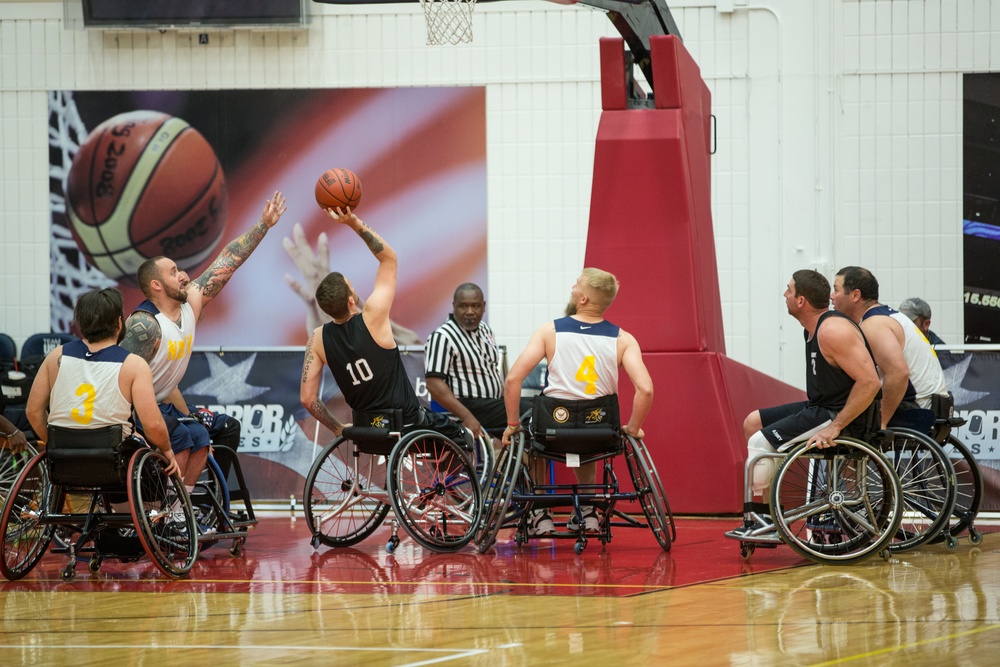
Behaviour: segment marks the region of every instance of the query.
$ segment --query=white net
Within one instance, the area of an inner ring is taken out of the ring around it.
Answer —
[[[69,332],[73,314],[73,308],[79,296],[93,288],[105,288],[116,284],[97,269],[90,265],[74,240],[66,218],[65,188],[72,160],[88,134],[69,90],[49,92],[49,131],[50,163],[49,167],[51,222],[50,261],[52,298],[50,316],[52,332]]]
[[[420,0],[425,16],[427,24],[427,45],[435,45],[468,43],[472,42],[473,36],[472,26],[474,9],[476,0]]]

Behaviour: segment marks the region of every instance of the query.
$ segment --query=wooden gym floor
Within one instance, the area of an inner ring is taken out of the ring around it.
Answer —
[[[669,554],[661,551],[647,530],[619,529],[605,549],[594,540],[581,555],[574,555],[572,540],[542,540],[518,549],[502,532],[497,548],[489,553],[436,554],[424,551],[404,535],[396,554],[385,554],[386,527],[353,549],[312,549],[303,519],[287,514],[266,516],[249,536],[244,557],[232,558],[224,541],[205,551],[187,580],[167,580],[146,560],[130,564],[107,561],[96,576],[81,562],[75,582],[60,580],[65,556],[50,554],[22,581],[0,583],[0,665],[484,665],[768,665],[997,665],[1000,657],[1000,534],[989,534],[975,547],[964,537],[954,552],[936,544],[884,561],[877,557],[858,565],[838,567],[810,564],[786,547],[758,551],[745,563],[736,544],[721,535],[738,520],[679,519],[678,540]]]

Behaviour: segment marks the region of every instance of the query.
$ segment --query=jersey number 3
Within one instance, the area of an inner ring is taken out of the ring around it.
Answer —
[[[83,402],[82,406],[71,409],[71,416],[73,420],[80,424],[85,425],[89,424],[93,418],[93,411],[96,394],[95,387],[87,382],[78,386],[75,394],[83,398]]]

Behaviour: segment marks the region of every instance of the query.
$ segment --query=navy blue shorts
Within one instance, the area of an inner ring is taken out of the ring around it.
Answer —
[[[786,404],[759,410],[762,424],[762,433],[769,443],[777,449],[785,445],[799,436],[820,426],[825,422],[830,421],[836,416],[837,412],[823,407],[810,405],[807,401]]]

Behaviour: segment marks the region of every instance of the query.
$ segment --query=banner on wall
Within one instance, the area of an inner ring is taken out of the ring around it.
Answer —
[[[980,511],[1000,511],[1000,351],[947,351],[938,349],[938,356],[944,369],[948,385],[955,399],[955,416],[964,418],[966,423],[953,431],[954,435],[968,447],[978,462],[984,482],[985,495]]]
[[[307,321],[316,305],[302,300],[331,269],[345,274],[363,298],[372,291],[377,263],[351,229],[332,221],[315,201],[315,185],[327,169],[342,167],[355,171],[364,188],[356,213],[396,250],[400,276],[392,312],[395,323],[409,332],[406,344],[419,344],[449,315],[455,287],[471,281],[487,290],[486,106],[484,86],[431,87],[329,89],[53,91],[49,92],[51,331],[69,331],[75,300],[88,289],[115,286],[123,291],[127,313],[144,298],[134,282],[135,271],[145,258],[163,255],[173,259],[194,281],[229,242],[255,227],[269,196],[279,190],[287,197],[287,211],[202,316],[193,345],[244,348],[304,345],[308,336]]]
[[[192,355],[189,368],[180,386],[187,403],[230,415],[241,422],[240,462],[252,497],[264,501],[287,500],[292,496],[300,498],[310,466],[323,447],[332,440],[333,434],[319,424],[299,403],[299,388],[304,352],[304,347],[279,349],[196,350]],[[430,404],[424,376],[423,346],[401,347],[404,366],[423,405]],[[351,422],[351,414],[330,374],[324,371],[324,382],[321,396],[334,415],[343,423]]]

